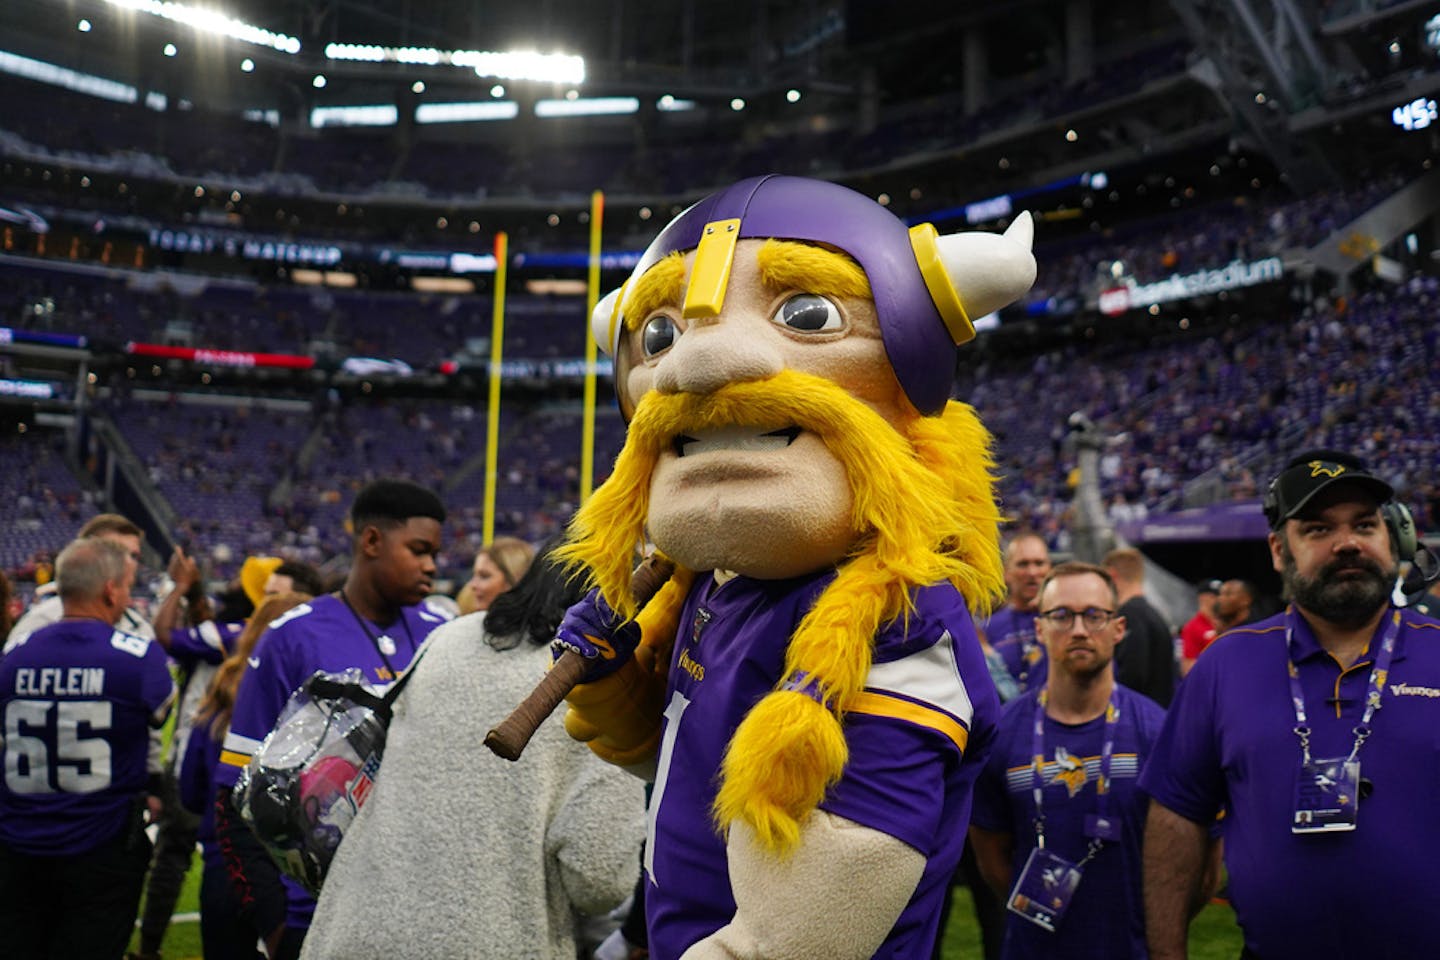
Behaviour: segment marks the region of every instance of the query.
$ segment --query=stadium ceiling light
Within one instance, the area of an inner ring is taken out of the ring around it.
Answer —
[[[414,118],[417,124],[427,124],[500,120],[512,119],[518,115],[518,105],[513,101],[478,101],[472,102],[423,103],[416,107]]]
[[[367,105],[331,107],[316,107],[310,111],[310,123],[312,128],[344,126],[395,126],[399,119],[398,108],[393,104]]]
[[[732,110],[737,112],[745,110],[746,103],[743,98],[735,97],[730,102],[730,106]]]
[[[426,84],[422,81],[417,80],[412,85],[411,89],[414,94],[423,94],[426,89]]]
[[[537,117],[547,118],[560,117],[631,114],[638,112],[639,102],[637,98],[625,97],[570,99],[567,94],[567,99],[544,99],[536,101],[534,110]]]
[[[277,33],[237,20],[218,11],[198,8],[182,3],[157,0],[103,0],[110,5],[147,14],[190,26],[202,32],[223,36],[293,55],[299,52],[301,45],[297,38]]]
[[[92,28],[91,22],[87,19],[81,19],[77,25],[78,32],[86,33],[90,32]]]
[[[503,98],[506,93],[505,87],[501,84],[494,84],[490,90],[490,95],[497,99]]]
[[[102,77],[83,73],[42,61],[33,60],[0,49],[0,72],[71,90],[79,93],[120,103],[136,103],[139,93],[135,87]]]
[[[786,101],[792,104],[798,102],[802,96],[801,92],[797,89],[789,89],[786,94]]]
[[[367,44],[329,43],[323,51],[327,59],[378,63],[387,62],[431,66],[451,66],[473,69],[476,75],[484,78],[577,84],[584,82],[586,75],[584,57],[561,54],[543,54],[527,51],[486,51],[466,50],[444,51],[433,48],[389,47]]]
[[[667,93],[657,100],[656,109],[662,112],[678,112],[692,110],[696,107],[696,101],[678,99]]]
[[[316,74],[312,80],[312,86],[317,89],[323,89],[327,84],[327,78],[322,74]]]
[[[255,64],[253,60],[249,58],[246,58],[241,61],[240,66],[240,71],[247,73],[253,72],[255,68]]]

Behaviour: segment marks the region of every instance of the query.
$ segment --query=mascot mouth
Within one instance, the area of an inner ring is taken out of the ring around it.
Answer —
[[[712,452],[766,452],[785,449],[802,433],[800,426],[790,426],[764,433],[757,433],[753,429],[740,427],[727,427],[697,433],[693,435],[679,434],[673,440],[673,448],[677,457],[687,457]]]

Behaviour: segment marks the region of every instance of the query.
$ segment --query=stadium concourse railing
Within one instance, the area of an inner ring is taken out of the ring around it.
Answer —
[[[143,464],[108,414],[91,408],[79,416],[84,422],[81,428],[91,439],[93,479],[99,484],[107,507],[129,518],[146,531],[144,550],[147,565],[164,567],[174,547],[172,532],[178,525],[178,516],[156,487],[150,482]]]

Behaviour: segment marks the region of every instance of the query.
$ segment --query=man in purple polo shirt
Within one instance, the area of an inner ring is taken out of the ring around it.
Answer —
[[[1389,602],[1401,560],[1415,550],[1415,536],[1388,483],[1369,473],[1360,459],[1338,451],[1312,450],[1295,457],[1272,483],[1264,500],[1272,559],[1292,602],[1284,613],[1228,631],[1199,658],[1178,693],[1140,784],[1151,797],[1144,856],[1147,935],[1154,960],[1185,957],[1187,922],[1196,897],[1208,822],[1224,808],[1223,834],[1230,893],[1245,940],[1245,956],[1262,960],[1296,957],[1418,958],[1436,954],[1430,920],[1440,909],[1440,888],[1432,881],[1440,828],[1433,806],[1440,777],[1440,623]]]
[[[1047,682],[1041,690],[1022,696],[1005,707],[993,751],[977,784],[970,836],[982,874],[998,895],[1010,903],[1001,956],[1006,960],[1033,958],[1086,958],[1090,960],[1144,960],[1146,955],[1140,881],[1145,802],[1135,782],[1159,732],[1165,712],[1149,699],[1117,683],[1112,665],[1116,646],[1126,637],[1126,619],[1119,615],[1116,585],[1105,568],[1083,563],[1063,563],[1053,569],[1039,592],[1038,636],[1047,649]],[[1051,868],[1062,859],[1080,871],[1081,880],[1060,911],[1051,903],[1026,902],[1048,855]],[[1043,833],[1044,851],[1036,852]]]
[[[150,853],[143,817],[159,815],[159,780],[147,772],[150,732],[165,723],[175,692],[163,649],[148,640],[115,629],[129,604],[136,565],[124,548],[104,538],[85,538],[68,544],[57,560],[58,593],[63,607],[61,620],[38,629],[0,662],[0,713],[3,717],[3,779],[0,783],[0,928],[5,957],[21,960],[61,957],[118,958],[130,936]]]
[[[1035,627],[1040,586],[1051,571],[1051,560],[1046,542],[1037,534],[1026,532],[1016,535],[1006,547],[1004,556],[1007,603],[987,620],[982,628],[985,639],[1003,659],[1007,669],[1017,683],[1022,693],[1034,690],[1044,685],[1047,676],[1044,646],[1038,642]]]

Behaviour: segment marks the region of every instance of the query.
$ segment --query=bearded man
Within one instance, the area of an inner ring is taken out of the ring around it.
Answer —
[[[974,335],[971,321],[1023,295],[1035,276],[1027,214],[1006,233],[941,236],[928,224],[910,229],[870,199],[833,184],[790,177],[761,177],[734,184],[677,216],[648,248],[627,284],[596,308],[597,341],[613,350],[618,398],[631,427],[613,474],[574,519],[564,555],[599,588],[560,628],[563,644],[593,657],[588,681],[571,694],[566,726],[603,758],[654,777],[645,868],[650,951],[658,959],[928,957],[968,823],[972,786],[992,737],[999,706],[971,620],[988,611],[1003,589],[989,437],[971,408],[949,400],[957,345]],[[633,554],[647,534],[678,570],[636,622],[627,586]]]
[[[1390,603],[1401,561],[1412,558],[1418,542],[1407,510],[1393,501],[1393,488],[1348,453],[1316,449],[1296,456],[1271,484],[1264,502],[1273,566],[1281,574],[1291,606],[1274,617],[1228,631],[1199,658],[1179,691],[1139,784],[1152,797],[1143,850],[1147,938],[1152,960],[1186,957],[1186,926],[1200,887],[1209,826],[1223,807],[1222,828],[1231,899],[1245,938],[1245,958],[1332,957],[1404,958],[1433,955],[1433,936],[1423,919],[1440,910],[1440,888],[1428,881],[1440,836],[1432,802],[1440,782],[1440,623]],[[1353,891],[1339,910],[1333,895]]]

